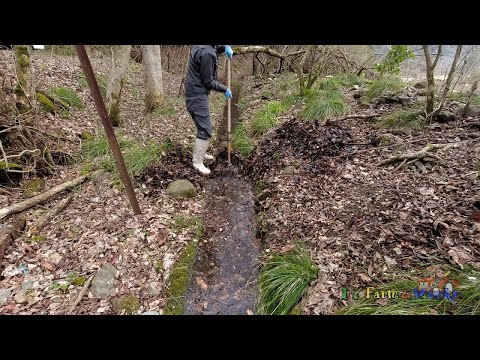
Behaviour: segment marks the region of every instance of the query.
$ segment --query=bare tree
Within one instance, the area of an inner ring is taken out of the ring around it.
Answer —
[[[106,97],[108,114],[114,127],[119,126],[121,122],[120,107],[120,99],[125,77],[127,72],[132,45],[116,45],[112,47],[112,65],[106,89]]]
[[[162,75],[160,45],[142,45],[142,52],[144,71],[145,97],[145,111],[150,112],[157,108],[162,102],[164,97]]]
[[[442,45],[439,46],[435,59],[432,63],[432,60],[429,45],[422,45],[423,48],[426,62],[427,82],[427,88],[426,111],[427,114],[432,114],[434,110],[434,70],[437,64],[441,54],[442,50]]]
[[[442,109],[447,95],[450,90],[450,86],[456,69],[457,67],[457,63],[461,53],[462,49],[462,45],[457,45],[456,51],[445,84],[441,97],[439,105],[432,115],[432,118],[436,118],[436,117],[440,112]]]
[[[15,90],[17,98],[17,107],[21,113],[28,111],[32,107],[31,102],[34,92],[33,87],[31,65],[30,59],[31,47],[30,45],[15,45],[14,49],[15,57],[15,65],[17,80],[17,86]]]

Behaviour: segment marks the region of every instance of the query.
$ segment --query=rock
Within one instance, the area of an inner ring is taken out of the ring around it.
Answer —
[[[439,113],[436,120],[439,123],[445,123],[450,122],[455,120],[455,115],[451,112],[447,110],[444,110]]]
[[[170,195],[174,197],[184,197],[188,198],[195,197],[196,195],[196,190],[192,183],[189,180],[183,179],[179,180],[177,180],[170,183],[168,186],[166,191],[168,195]]]
[[[480,105],[472,105],[472,103],[469,107],[469,108],[466,115],[468,117],[475,117],[480,115]],[[463,113],[463,108],[464,110],[463,106],[461,109],[461,113],[459,114]]]
[[[0,306],[2,306],[8,299],[11,295],[11,291],[10,289],[6,289],[2,288],[1,290],[0,288]]]
[[[116,269],[112,264],[107,263],[102,266],[98,271],[93,280],[91,286],[91,291],[94,296],[103,299],[107,298],[114,294],[115,286],[114,281],[115,279]]]
[[[159,312],[155,311],[147,311],[141,314],[142,315],[160,315]]]
[[[160,295],[161,290],[160,292],[161,287],[159,282],[150,282],[148,286],[148,294],[152,296],[156,296]]]
[[[295,173],[295,167],[290,165],[288,166],[286,166],[283,172],[285,176],[286,175],[294,175]]]
[[[419,96],[426,96],[427,94],[427,90],[425,89],[420,89],[417,94]]]
[[[62,259],[63,258],[59,253],[55,252],[49,256],[49,259],[56,265],[58,265]]]
[[[397,262],[393,259],[385,255],[384,258],[385,261],[388,267],[394,267],[392,266],[397,265]]]
[[[25,290],[20,290],[20,291],[16,293],[14,297],[14,301],[18,304],[22,304],[22,303],[26,302],[26,294]]]
[[[363,96],[358,100],[359,106],[360,108],[365,109],[370,107],[370,101],[368,97],[364,96]]]
[[[419,89],[426,89],[428,85],[428,82],[425,80],[417,82],[417,83],[413,84],[414,88]]]
[[[132,295],[123,295],[123,296],[112,298],[110,302],[113,308],[118,314],[122,313],[131,314],[136,313],[140,307],[140,302],[138,298],[136,296]]]
[[[31,281],[23,281],[21,287],[22,285],[22,290],[29,290],[33,289],[33,282]]]
[[[413,98],[407,95],[400,95],[396,97],[397,102],[403,105],[406,105],[412,102]]]

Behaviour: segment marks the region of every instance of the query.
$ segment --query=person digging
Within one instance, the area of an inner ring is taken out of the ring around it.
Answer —
[[[197,129],[197,132],[192,157],[193,167],[203,174],[208,175],[212,171],[203,165],[203,159],[212,160],[214,157],[206,153],[209,146],[212,133],[212,128],[209,107],[209,93],[212,90],[224,93],[226,99],[232,98],[232,94],[230,89],[216,80],[218,55],[224,53],[230,60],[233,55],[233,51],[231,47],[227,45],[194,45],[191,50],[189,56],[187,73],[185,81],[185,91],[186,107]]]

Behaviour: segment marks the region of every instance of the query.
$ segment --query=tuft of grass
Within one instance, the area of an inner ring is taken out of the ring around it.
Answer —
[[[388,115],[380,117],[375,126],[382,128],[407,129],[421,129],[425,125],[426,121],[423,111],[418,107],[414,106],[414,107],[404,109],[400,109]]]
[[[181,214],[177,215],[173,218],[172,224],[173,230],[178,234],[185,229],[193,232],[194,239],[199,240],[203,233],[203,222],[202,218],[198,217],[192,217]]]
[[[307,93],[305,100],[305,105],[303,111],[303,116],[308,120],[329,118],[343,115],[348,112],[349,108],[345,101],[344,95],[338,91],[327,91],[322,90],[318,91],[311,91]]]
[[[364,79],[354,74],[348,73],[349,74],[345,74],[337,75],[336,77],[341,84],[343,86],[346,88],[350,88],[354,86],[355,85],[361,85],[364,83]]]
[[[80,109],[85,107],[84,103],[75,91],[65,87],[56,87],[49,90],[51,94],[54,99],[66,104],[70,107],[74,107]]]
[[[260,293],[260,305],[258,311],[259,314],[282,315],[289,314],[294,307],[300,300],[309,283],[315,279],[318,273],[318,269],[311,259],[308,253],[304,250],[297,250],[281,255],[274,255],[270,261],[262,268],[259,279]]]
[[[385,91],[390,91],[394,93],[398,93],[405,87],[405,83],[397,76],[383,76],[380,77],[370,84],[367,92],[367,96],[371,99],[380,97]]]
[[[248,156],[252,152],[255,147],[254,143],[249,137],[245,128],[244,124],[238,124],[235,128],[232,134],[232,146],[239,151],[242,156]]]
[[[318,88],[319,90],[332,91],[337,91],[341,89],[342,85],[339,79],[335,77],[328,77],[322,79],[318,81]]]
[[[411,297],[407,299],[402,299],[402,297],[388,299],[385,304],[379,304],[376,299],[372,296],[368,299],[364,296],[343,307],[335,312],[339,315],[410,315],[433,314],[476,315],[480,314],[480,272],[471,269],[459,270],[448,266],[449,272],[449,276],[460,282],[460,286],[453,289],[458,292],[458,299],[455,299],[453,303],[446,299],[430,299],[425,296],[416,300],[411,293],[413,289],[418,287],[418,279],[424,277],[420,272],[414,271],[407,273],[398,274],[396,279],[390,282],[381,284],[374,287],[374,291],[385,292],[389,290],[402,291],[408,291]]]
[[[169,142],[162,143],[152,142],[143,144],[119,135],[118,140],[119,146],[122,152],[127,169],[133,176],[143,171],[147,166],[159,161],[164,151],[168,151],[173,145]],[[110,172],[115,170],[115,162],[107,141],[106,137],[102,135],[86,141],[82,145],[82,153],[89,159],[93,159],[98,158],[101,167]]]
[[[278,120],[277,117],[285,112],[289,109],[282,102],[278,101],[270,101],[258,112],[255,115],[252,124],[252,132],[254,136],[260,136],[276,126]]]
[[[105,76],[97,75],[96,78],[102,97],[106,97],[107,78]],[[88,84],[85,77],[83,73],[76,77],[76,79],[79,85],[86,88],[88,87]]]
[[[163,150],[162,145],[156,142],[150,142],[144,145],[138,143],[126,150],[124,157],[125,163],[128,170],[132,175],[136,175],[143,171],[147,166],[155,163],[160,161],[161,155]]]
[[[197,246],[194,242],[190,242],[181,253],[179,258],[173,267],[167,291],[167,295],[166,304],[163,310],[164,315],[183,315],[185,310],[185,303],[184,299],[187,292],[191,277],[194,262],[197,250]]]

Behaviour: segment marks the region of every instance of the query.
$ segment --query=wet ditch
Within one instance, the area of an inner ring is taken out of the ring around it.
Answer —
[[[222,149],[216,156],[215,162],[205,163],[213,171],[209,177],[203,177],[191,167],[191,153],[181,148],[176,148],[168,152],[160,164],[148,169],[139,178],[147,184],[152,193],[163,190],[172,181],[185,177],[205,193],[203,212],[204,234],[195,246],[196,250],[188,265],[189,279],[184,281],[183,296],[176,295],[175,301],[183,314],[254,314],[257,306],[260,245],[261,233],[257,227],[257,219],[263,210],[262,204],[265,199],[275,194],[275,186],[264,176],[270,168],[282,168],[282,158],[293,156],[310,160],[309,172],[328,171],[329,166],[323,158],[337,155],[344,150],[344,144],[351,140],[350,134],[346,130],[336,126],[324,126],[317,122],[306,122],[295,119],[288,120],[269,137],[258,142],[255,156],[243,160],[236,152],[232,152],[232,166],[227,166],[226,133],[226,106],[223,118],[219,128],[217,149]],[[241,118],[236,103],[238,96],[232,106],[232,131]],[[260,182],[265,185],[259,193],[255,186]],[[239,85],[231,91],[240,95],[240,89]]]

